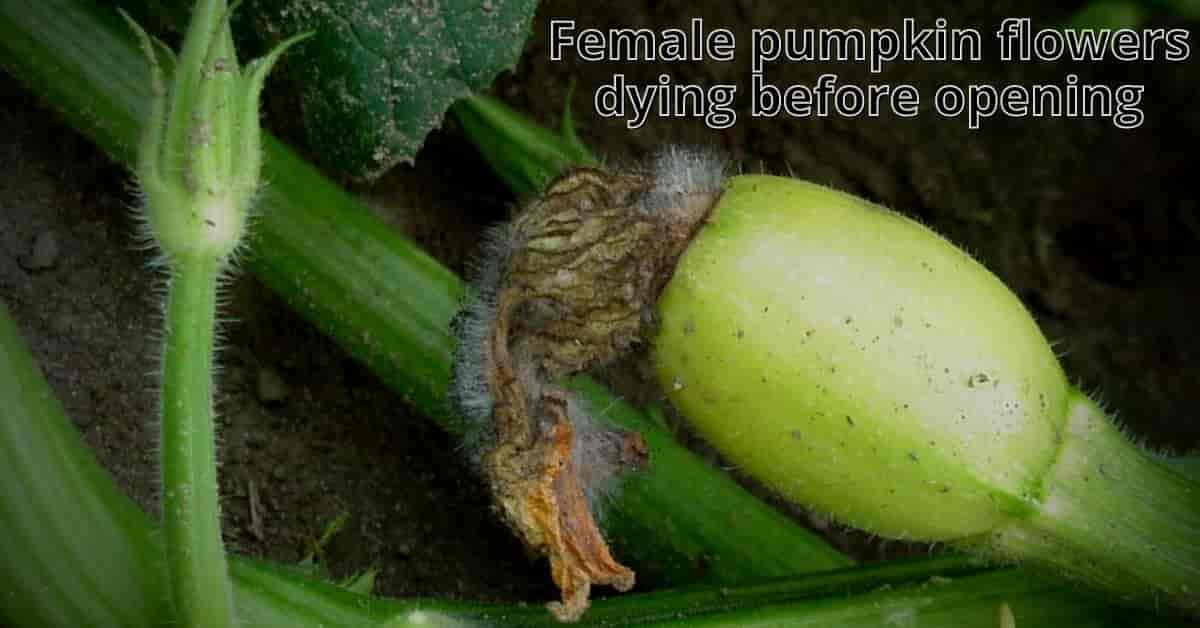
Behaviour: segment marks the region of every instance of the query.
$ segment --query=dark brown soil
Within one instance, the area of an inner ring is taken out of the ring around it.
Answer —
[[[898,65],[872,80],[859,65],[792,65],[772,74],[774,83],[812,83],[821,72],[837,72],[843,82],[911,82],[928,94],[942,82],[1059,82],[1067,72],[1079,72],[1082,82],[1145,83],[1147,123],[1139,129],[1119,132],[1106,120],[995,120],[972,132],[961,122],[926,114],[916,119],[752,119],[742,110],[736,128],[713,132],[697,120],[655,119],[633,133],[592,113],[588,96],[617,70],[644,84],[668,70],[681,82],[748,84],[747,63],[663,66],[549,62],[545,36],[548,19],[574,16],[582,26],[682,26],[692,14],[733,30],[745,42],[751,26],[893,26],[908,15],[926,23],[939,16],[989,32],[1002,17],[1027,15],[1048,25],[1070,11],[1036,2],[963,2],[932,10],[928,3],[849,0],[796,3],[767,1],[608,3],[560,1],[544,4],[521,66],[498,83],[495,93],[548,124],[557,125],[569,81],[578,80],[575,113],[583,138],[601,154],[617,160],[639,159],[666,141],[720,146],[751,170],[789,172],[856,193],[913,215],[972,251],[1021,295],[1060,350],[1071,378],[1108,401],[1131,431],[1155,446],[1189,450],[1200,444],[1200,342],[1191,323],[1200,307],[1200,223],[1195,186],[1200,87],[1195,60],[1177,64]],[[228,541],[239,552],[296,562],[339,512],[350,513],[349,523],[326,549],[323,558],[337,576],[378,566],[380,593],[397,596],[431,595],[490,600],[544,601],[552,595],[544,567],[529,564],[511,536],[488,515],[486,498],[449,440],[246,275],[231,287],[221,383],[223,482]],[[149,254],[134,247],[129,177],[4,76],[0,78],[0,297],[16,319],[70,415],[115,480],[148,511],[156,510],[154,382],[160,278],[147,268]],[[451,267],[461,270],[483,224],[502,216],[510,199],[451,126],[434,134],[413,167],[400,168],[363,193],[386,221],[409,233]],[[287,388],[283,400],[262,402],[257,380],[277,374]]]

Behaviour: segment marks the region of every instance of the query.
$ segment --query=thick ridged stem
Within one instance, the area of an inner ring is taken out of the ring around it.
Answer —
[[[1059,457],[1047,476],[1040,507],[1030,519],[1001,529],[990,540],[990,548],[1004,556],[1027,557],[1090,583],[1112,590],[1123,598],[1151,606],[1166,605],[1200,613],[1200,485],[1149,456],[1125,438],[1092,400],[1078,392],[1071,399]]]

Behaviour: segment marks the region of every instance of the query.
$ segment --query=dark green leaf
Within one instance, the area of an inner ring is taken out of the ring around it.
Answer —
[[[373,179],[400,162],[410,161],[429,131],[441,124],[446,110],[455,100],[485,88],[499,72],[512,66],[520,55],[537,0],[255,0],[256,20],[266,39],[277,39],[297,32],[314,31],[316,36],[290,54],[286,72],[299,96],[306,132],[314,153],[342,174],[357,179]]]

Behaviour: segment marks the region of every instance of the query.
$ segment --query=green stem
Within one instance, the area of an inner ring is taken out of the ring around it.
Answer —
[[[1168,468],[1175,471],[1193,482],[1200,483],[1200,455],[1193,453],[1188,455],[1166,458],[1160,461]]]
[[[167,622],[161,549],[146,518],[103,475],[63,417],[45,384],[17,344],[11,322],[0,312],[0,409],[0,450],[7,465],[0,477],[0,526],[7,550],[0,554],[1,617],[12,625],[88,625],[153,626]],[[294,301],[311,300],[308,312],[326,313],[350,330],[340,340],[380,368],[391,383],[429,397],[416,402],[419,408],[436,408],[448,344],[436,334],[449,317],[439,304],[419,318],[409,319],[411,305],[387,289],[386,282],[360,282],[340,274],[338,261],[351,260],[350,246],[363,242],[385,269],[405,271],[406,287],[430,288],[433,294],[457,295],[461,289],[451,275],[429,260],[422,270],[412,268],[404,255],[428,260],[384,231],[362,230],[370,222],[351,217],[345,231],[336,231],[338,212],[366,213],[320,179],[305,179],[311,170],[277,146],[271,146],[271,160],[280,160],[279,172],[293,174],[305,185],[273,195],[270,207],[284,216],[262,230],[296,246],[304,244],[277,223],[296,220],[299,227],[341,234],[334,245],[346,258],[318,266],[303,254],[281,269],[284,254],[257,265],[275,272],[279,284],[291,283]],[[135,112],[145,94],[145,69],[118,22],[103,16],[90,3],[51,1],[0,4],[0,61],[64,110],[67,117],[112,153],[127,159],[136,134]],[[453,603],[398,603],[364,598],[235,559],[233,576],[239,614],[253,625],[369,625],[389,617],[412,620],[415,609],[449,615],[465,606]],[[1101,604],[1046,589],[1059,614],[1094,622],[1112,612]],[[426,353],[395,355],[377,331],[402,328],[396,335],[427,334]],[[786,625],[814,619],[823,626],[846,614],[844,595],[823,595],[831,614],[793,616]],[[972,581],[985,611],[997,601],[983,593],[994,581],[975,580],[985,575],[956,578],[965,590]],[[496,608],[472,611],[479,617],[531,616],[544,610]],[[318,297],[306,294],[306,278],[317,269],[330,274]],[[706,499],[706,492],[720,487],[674,486],[684,500]],[[938,609],[945,601],[936,590],[922,594],[919,587],[909,593],[923,596],[924,608]],[[426,357],[435,361],[429,382],[410,378]],[[989,613],[948,625],[993,626]],[[785,553],[792,547],[763,544],[754,549],[759,554]],[[328,215],[318,209],[296,210],[333,199]],[[672,507],[652,493],[656,500],[641,508]],[[1016,612],[1020,628],[1038,625]],[[1032,582],[1024,573],[1008,571],[1010,579]],[[353,293],[339,302],[334,294],[339,287]],[[612,607],[636,601],[627,596],[611,601]],[[721,552],[720,544],[706,538],[704,547]],[[403,314],[388,315],[387,307],[398,304]],[[610,601],[601,601],[593,611],[609,610]],[[657,617],[671,617],[672,610],[665,606]],[[353,310],[360,303],[369,306],[364,314]],[[877,614],[870,619],[877,626],[886,618]],[[681,515],[679,526],[687,526],[690,516]],[[676,529],[664,527],[660,534],[673,535]],[[719,554],[735,561],[739,552]],[[384,293],[364,297],[382,286]],[[633,517],[639,508],[625,505]],[[648,526],[653,516],[643,511]]]
[[[0,477],[0,533],[5,542],[0,558],[0,623],[13,628],[39,626],[121,626],[125,628],[152,628],[173,623],[163,576],[164,544],[149,520],[107,477],[65,417],[56,399],[34,364],[4,306],[0,303],[0,418],[0,455],[7,465]],[[1128,626],[1129,616],[1093,599],[1075,594],[1070,586],[1015,570],[986,571],[960,556],[889,563],[735,587],[707,586],[598,599],[579,626],[714,626],[741,628],[769,621],[774,625],[831,627],[898,625],[995,628],[995,608],[1006,602],[1013,610],[1020,628],[1071,626]],[[233,556],[231,574],[238,615],[245,625],[290,627],[430,626],[560,627],[540,606],[489,605],[441,600],[400,601],[366,597],[320,582],[298,577],[295,571]],[[1156,628],[1183,624],[1162,618],[1152,618]]]
[[[234,617],[224,549],[221,538],[212,387],[214,331],[219,262],[206,256],[193,259],[173,260],[167,300],[161,398],[161,441],[162,513],[172,594],[178,619],[186,626],[205,627],[232,626]]]
[[[5,551],[0,552],[0,624],[13,627],[54,626],[119,626],[127,628],[159,627],[176,623],[169,601],[163,536],[141,510],[114,485],[64,415],[61,406],[29,355],[4,304],[0,302],[0,402],[0,456],[5,468],[0,475],[0,537]],[[233,558],[233,584],[238,612],[249,626],[364,626],[405,609],[405,605],[357,596],[326,583],[304,580],[253,561]]]
[[[649,447],[654,465],[650,472],[633,474],[622,482],[613,507],[601,508],[601,521],[607,538],[620,547],[621,555],[645,571],[639,573],[639,582],[650,586],[696,582],[731,584],[814,571],[827,559],[825,570],[851,565],[850,560],[839,554],[814,550],[806,534],[775,508],[765,507],[758,498],[743,490],[727,490],[728,475],[709,465],[697,464],[693,453],[677,445],[669,433],[653,425],[647,416],[625,402],[613,399],[610,392],[590,378],[579,377],[570,386],[607,420],[626,429],[640,431]],[[665,508],[662,501],[673,495],[676,499]]]
[[[1111,589],[1125,599],[1153,605],[1165,605],[1200,613],[1200,485],[1152,458],[1127,440],[1091,399],[1076,391],[1072,396],[1062,448],[1046,482],[1041,506],[1033,518],[1001,530],[991,539],[994,550],[1007,555],[1036,557],[1061,571],[1083,577],[1088,582]]]
[[[465,292],[459,279],[409,241],[393,233],[356,200],[271,137],[264,135],[263,179],[269,182],[258,202],[259,217],[250,237],[249,268],[299,312],[369,367],[396,392],[451,433],[461,433],[461,422],[450,414],[446,400],[452,344],[448,326]],[[787,519],[668,438],[659,426],[632,410],[627,418],[652,441],[651,460],[670,461],[671,473],[664,474],[665,464],[652,463],[608,507],[609,533],[644,559],[637,563],[640,582],[735,582],[748,576],[782,576],[841,567],[852,562],[814,535]],[[44,0],[37,2],[0,2],[0,65],[61,111],[67,120],[120,162],[132,163],[139,130],[137,122],[148,102],[149,66],[120,19],[83,0]],[[595,408],[622,407],[608,392],[592,402]],[[741,542],[747,538],[770,538],[773,544]],[[719,525],[709,518],[714,510],[724,514]]]
[[[142,548],[153,543],[148,518],[121,492],[95,463],[88,449],[66,420],[59,403],[24,346],[4,303],[0,301],[0,436],[0,457],[4,466],[0,478],[0,540],[5,548],[0,554],[0,624],[15,626],[145,626],[170,618],[160,554]]]
[[[473,95],[462,99],[452,107],[452,111],[462,126],[464,132],[480,152],[485,160],[516,196],[523,198],[538,194],[549,182],[572,165],[595,165],[598,161],[579,140],[571,126],[570,103],[566,103],[562,133],[558,134],[532,122],[497,99],[486,95]]]

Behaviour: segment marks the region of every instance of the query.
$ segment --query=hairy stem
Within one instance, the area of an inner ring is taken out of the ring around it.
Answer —
[[[1126,439],[1091,399],[1076,391],[1071,399],[1062,450],[1047,479],[1042,506],[1032,518],[1001,530],[992,539],[994,550],[1010,555],[1026,555],[1093,583],[1111,589],[1130,601],[1173,606],[1195,613],[1200,612],[1200,485],[1152,458]]]
[[[166,330],[162,365],[161,432],[162,515],[173,599],[179,621],[185,626],[214,627],[233,625],[233,607],[224,550],[221,539],[212,387],[214,330],[219,261],[206,257],[173,261],[166,310]]]

